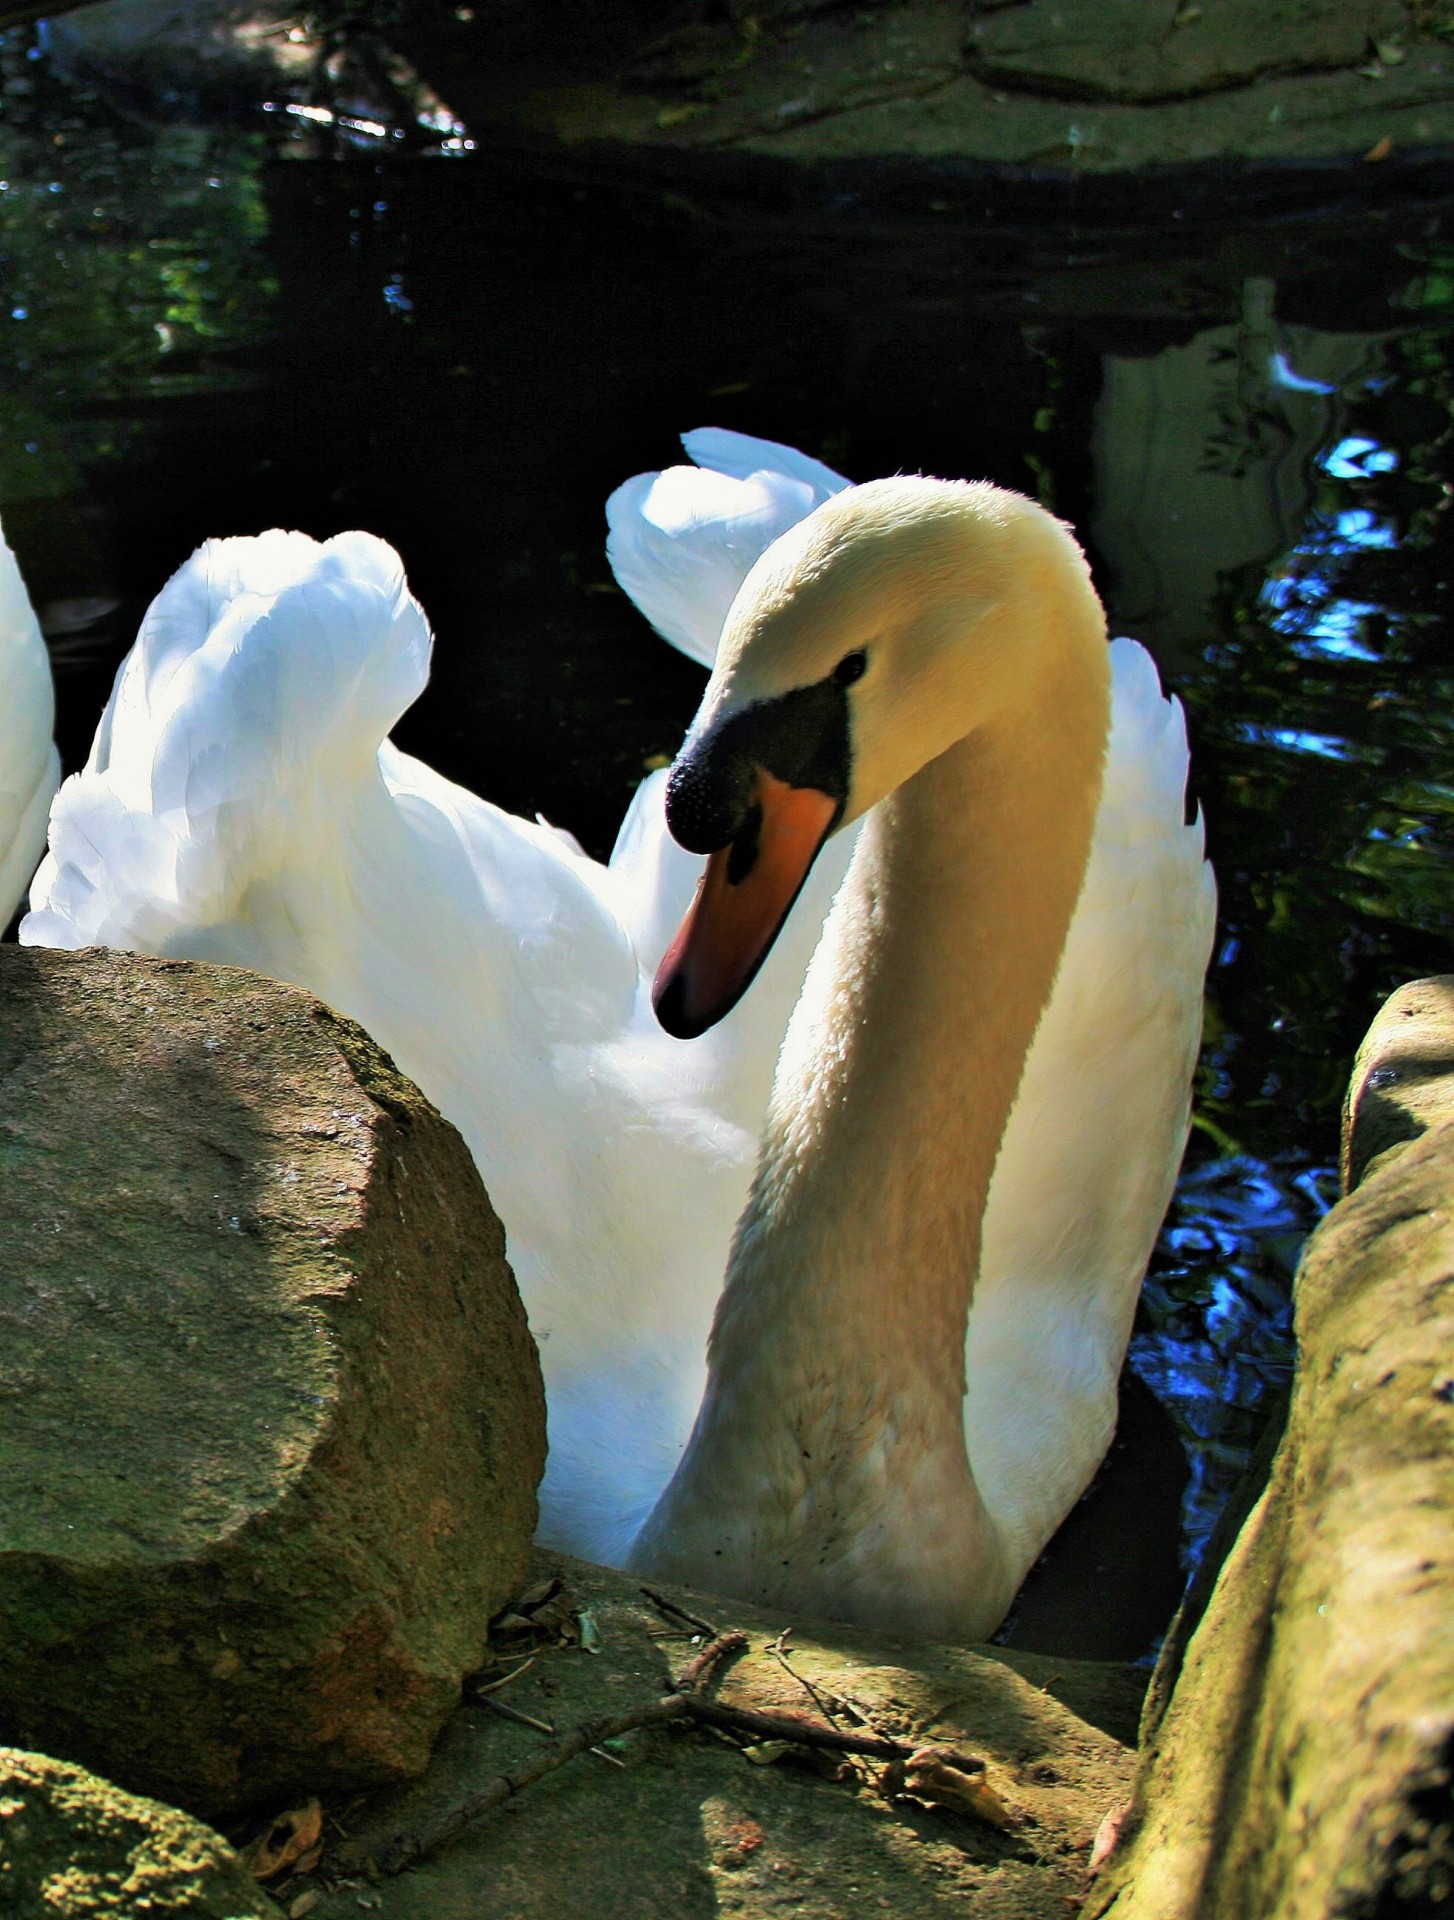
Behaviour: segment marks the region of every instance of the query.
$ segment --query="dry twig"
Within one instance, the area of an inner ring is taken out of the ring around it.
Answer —
[[[477,1704],[499,1717],[554,1737],[558,1731],[554,1725],[488,1696],[476,1695]]]
[[[683,1717],[695,1706],[690,1691],[703,1685],[717,1662],[745,1648],[748,1636],[739,1632],[722,1634],[701,1650],[683,1671],[675,1691],[655,1701],[620,1714],[581,1723],[548,1746],[541,1748],[512,1772],[495,1776],[480,1790],[422,1829],[402,1831],[388,1844],[377,1860],[377,1870],[384,1875],[398,1874],[460,1832],[490,1810],[589,1749],[641,1727]]]
[[[672,1692],[615,1715],[585,1721],[536,1751],[511,1772],[495,1776],[480,1789],[425,1827],[398,1833],[383,1849],[371,1870],[394,1876],[463,1831],[486,1813],[582,1753],[637,1729],[682,1719],[811,1748],[861,1754],[904,1763],[920,1751],[914,1744],[872,1734],[848,1731],[792,1712],[765,1712],[706,1699],[703,1690],[720,1662],[746,1649],[749,1637],[739,1630],[715,1635],[683,1668]],[[518,1711],[488,1697],[479,1702],[504,1718],[542,1726]],[[974,1767],[982,1764],[956,1754],[961,1766]]]
[[[827,1725],[788,1711],[764,1711],[727,1705],[718,1702],[693,1699],[687,1703],[691,1716],[708,1724],[753,1734],[759,1740],[776,1739],[802,1746],[869,1755],[888,1760],[909,1758],[918,1749],[912,1744],[877,1735],[859,1733]]]
[[[660,1611],[666,1615],[677,1619],[711,1639],[717,1635],[718,1629],[709,1623],[692,1614],[649,1587],[642,1586],[639,1591]]]

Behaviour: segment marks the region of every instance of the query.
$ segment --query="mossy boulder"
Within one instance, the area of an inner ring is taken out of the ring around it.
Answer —
[[[1404,987],[1384,1007],[1358,1056],[1347,1109],[1344,1160],[1353,1187],[1312,1236],[1297,1279],[1298,1362],[1287,1426],[1266,1486],[1223,1565],[1167,1706],[1144,1749],[1129,1835],[1086,1909],[1086,1920],[1306,1920],[1443,1911],[1454,1901],[1454,1093],[1454,977]]]
[[[263,1893],[229,1845],[217,1834],[174,1808],[126,1792],[85,1770],[40,1754],[0,1748],[0,1913],[39,1920],[184,1920],[277,1920],[281,1910]]]
[[[494,1216],[462,1140],[360,1030],[305,993],[245,972],[106,952],[68,954],[0,947],[0,1738],[74,1759],[124,1784],[215,1818],[276,1794],[339,1792],[418,1772],[499,1607],[518,1584],[533,1528],[545,1429],[539,1368]]]

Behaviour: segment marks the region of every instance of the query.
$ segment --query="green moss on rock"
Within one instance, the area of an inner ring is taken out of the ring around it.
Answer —
[[[223,1838],[176,1809],[124,1792],[109,1781],[45,1755],[0,1748],[0,1912],[34,1920],[174,1920],[277,1920],[280,1910],[257,1885]]]

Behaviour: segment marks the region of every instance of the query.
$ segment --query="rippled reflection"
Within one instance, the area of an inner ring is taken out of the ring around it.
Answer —
[[[1308,462],[1306,515],[1294,539],[1265,565],[1228,582],[1216,625],[1182,687],[1192,718],[1222,889],[1222,942],[1213,971],[1198,1111],[1202,1142],[1219,1152],[1184,1175],[1145,1296],[1132,1364],[1176,1414],[1193,1462],[1185,1548],[1192,1563],[1259,1431],[1258,1407],[1288,1376],[1291,1361],[1290,1284],[1301,1240],[1336,1193],[1334,1126],[1351,1053],[1377,1000],[1403,977],[1448,967],[1446,939],[1453,924],[1454,672],[1443,624],[1449,577],[1451,330],[1443,323],[1387,340],[1375,369],[1348,392],[1337,435]]]

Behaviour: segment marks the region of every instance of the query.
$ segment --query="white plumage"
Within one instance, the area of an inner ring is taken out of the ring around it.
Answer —
[[[70,948],[94,943],[253,967],[307,987],[364,1024],[466,1135],[501,1218],[545,1366],[551,1441],[540,1527],[546,1541],[618,1565],[674,1472],[703,1392],[706,1342],[734,1224],[746,1197],[778,1047],[857,830],[828,842],[761,976],[723,1023],[696,1041],[668,1039],[650,1012],[649,981],[702,867],[665,834],[662,774],[640,789],[605,868],[549,828],[508,816],[399,752],[385,736],[427,678],[429,632],[392,550],[363,533],[326,541],[280,532],[206,544],[155,601],[118,679],[86,768],[62,787],[22,940]],[[996,1167],[967,1342],[966,1440],[977,1478],[1021,1573],[1085,1484],[1110,1438],[1118,1373],[1142,1271],[1180,1161],[1214,903],[1199,827],[1182,825],[1185,729],[1142,648],[1114,641],[1110,758],[1085,886]],[[685,437],[696,466],[630,480],[609,502],[611,562],[622,584],[670,641],[706,662],[733,596],[764,547],[848,482],[793,450],[711,429]]]
[[[55,704],[47,651],[13,552],[0,537],[0,931],[11,921],[45,847],[47,814],[60,777],[60,762],[51,738]]]

